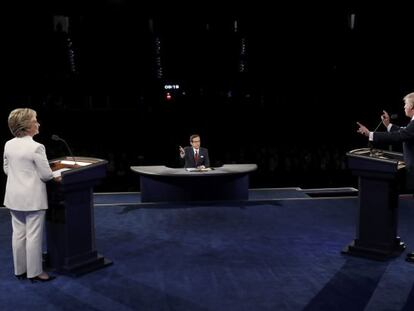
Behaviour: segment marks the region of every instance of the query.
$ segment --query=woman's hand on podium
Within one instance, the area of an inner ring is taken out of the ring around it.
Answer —
[[[55,182],[59,182],[59,184],[62,180],[62,177],[60,176],[55,177],[53,178]]]

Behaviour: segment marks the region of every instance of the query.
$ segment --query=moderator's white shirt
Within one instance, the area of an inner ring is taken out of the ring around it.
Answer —
[[[6,142],[4,149],[3,160],[3,169],[7,176],[7,180],[4,204],[7,208],[20,211],[25,211],[42,210],[48,208],[46,186],[45,182],[53,178],[53,175],[46,155],[45,148],[42,144],[35,142],[31,136],[24,136],[26,137],[14,138]]]

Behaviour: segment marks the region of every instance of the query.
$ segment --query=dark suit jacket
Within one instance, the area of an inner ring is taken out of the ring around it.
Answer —
[[[402,142],[403,146],[403,153],[407,171],[407,185],[408,189],[413,190],[414,188],[414,121],[410,121],[406,127],[400,127],[393,124],[389,132],[374,132],[373,139],[374,143],[393,143]]]
[[[208,153],[208,149],[201,147],[200,146],[199,151],[198,160],[196,164],[194,157],[194,152],[192,147],[190,146],[184,148],[185,154],[184,159],[181,159],[185,162],[184,164],[184,168],[194,168],[198,166],[204,165],[205,167],[209,167],[210,165],[209,157]]]

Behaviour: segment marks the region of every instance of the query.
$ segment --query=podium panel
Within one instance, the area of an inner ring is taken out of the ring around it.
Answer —
[[[76,163],[71,156],[49,161],[54,174],[60,173],[62,178],[60,183],[52,181],[47,184],[49,208],[46,215],[47,249],[46,263],[48,267],[62,273],[76,276],[111,265],[111,261],[98,254],[95,244],[95,232],[93,202],[93,187],[101,181],[106,175],[107,160],[84,157],[75,157]]]
[[[345,247],[342,253],[357,256],[370,258],[380,260],[385,260],[399,255],[405,249],[405,245],[398,236],[398,216],[399,194],[398,192],[399,184],[403,178],[405,165],[403,161],[403,154],[384,150],[375,150],[368,148],[363,148],[347,152],[348,168],[352,170],[353,175],[358,176],[359,182],[359,208],[357,220],[356,237],[349,245]]]

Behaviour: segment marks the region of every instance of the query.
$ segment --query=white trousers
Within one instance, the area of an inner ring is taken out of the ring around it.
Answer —
[[[13,231],[12,238],[12,243],[14,266],[15,274],[17,275],[27,273],[27,277],[31,278],[39,275],[43,272],[42,259],[42,245],[45,216],[45,210],[33,211],[22,211],[10,210],[11,214]]]

